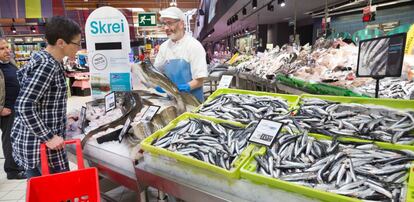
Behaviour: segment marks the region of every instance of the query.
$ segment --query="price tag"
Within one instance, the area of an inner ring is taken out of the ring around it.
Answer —
[[[80,121],[79,127],[82,131],[83,132],[84,132],[84,128],[86,119],[86,107],[84,106],[82,106],[79,119]]]
[[[125,123],[120,133],[118,139],[119,137],[119,143],[121,143],[125,135],[130,127],[131,121],[131,120],[132,119],[128,118]]]
[[[112,92],[108,94],[105,97],[105,112],[107,112],[111,110],[115,109],[116,105],[115,92]]]
[[[263,145],[270,147],[274,142],[275,138],[279,133],[283,125],[282,123],[264,119],[262,119],[258,124],[252,134],[249,138],[249,141],[255,143]]]
[[[217,88],[219,89],[222,88],[228,88],[230,85],[233,79],[233,76],[229,75],[223,75],[221,78],[221,79]]]
[[[141,118],[141,120],[147,121],[151,121],[152,119],[158,111],[160,108],[160,106],[152,105],[153,106],[149,106]]]

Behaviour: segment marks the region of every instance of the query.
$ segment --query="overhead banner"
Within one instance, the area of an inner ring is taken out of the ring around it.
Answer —
[[[130,44],[130,39],[128,22],[123,14],[118,10],[112,7],[100,7],[92,12],[89,16],[86,22],[85,31],[88,55],[88,62],[90,69],[91,87],[93,98],[97,99],[102,98],[111,91],[131,91],[131,72],[129,60]]]

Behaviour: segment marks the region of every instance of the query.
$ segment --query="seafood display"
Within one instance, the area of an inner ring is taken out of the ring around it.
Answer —
[[[397,98],[410,99],[414,99],[414,82],[406,81],[401,80],[401,79],[390,78],[386,78],[381,80],[379,84],[380,84],[379,97],[382,98],[386,97],[387,98]],[[371,82],[365,83],[367,84],[354,89],[354,91],[365,94],[373,96],[375,95],[376,82],[377,81],[373,80]]]
[[[288,75],[311,83],[319,82],[352,90],[363,94],[375,96],[375,79],[356,77],[357,64],[358,60],[358,47],[353,44],[348,44],[339,39],[332,40],[319,38],[312,47],[307,44],[303,46],[289,45],[278,46],[254,57],[246,57],[235,66],[240,72],[264,79],[268,79],[271,83],[278,74]],[[382,85],[380,93],[382,97],[404,99],[412,99],[414,96],[411,78],[406,75],[413,64],[409,61],[409,57],[405,57],[403,70],[401,78],[385,79],[381,81]],[[370,47],[364,47],[367,51],[365,57],[360,58],[360,63],[372,63],[375,67],[372,72],[380,75],[384,75],[385,67],[379,67],[387,62],[381,56],[384,52],[383,48],[375,53],[369,50],[376,48],[377,45],[367,43]],[[366,61],[362,59],[373,56],[377,56],[378,62],[382,61],[377,65],[372,61]],[[366,74],[371,73],[368,69],[360,68],[360,74]],[[385,81],[392,81],[391,85]]]
[[[252,131],[253,133],[254,127],[249,127],[246,129],[223,123],[216,123],[202,119],[187,119],[189,120],[182,121],[173,129],[169,131],[166,135],[155,140],[152,145],[172,151],[176,153],[192,157],[201,161],[218,166],[231,171],[232,163],[236,158],[249,144],[247,140]]]
[[[277,141],[273,147],[267,150],[265,156],[254,156],[257,163],[257,172],[263,175],[325,191],[357,198],[365,200],[386,201],[405,201],[407,189],[407,181],[411,164],[414,159],[414,153],[410,150],[388,150],[379,148],[375,145],[371,144],[362,144],[360,145],[340,143],[336,141],[319,140],[304,133],[303,135],[295,135],[283,134],[279,135]]]
[[[239,122],[244,123],[250,123],[251,121],[258,120],[264,118],[270,119],[288,114],[289,112],[289,107],[287,101],[281,98],[274,97],[268,96],[258,96],[238,94],[223,94],[218,96],[211,101],[203,105],[197,112],[201,114],[206,116],[210,116]]]
[[[327,135],[334,137],[343,136],[370,140],[374,140],[402,144],[414,144],[414,136],[413,132],[414,126],[414,111],[400,111],[393,109],[376,106],[371,106],[352,103],[340,103],[322,100],[315,98],[306,98],[301,101],[298,115],[294,117],[300,124],[303,128],[312,132]]]

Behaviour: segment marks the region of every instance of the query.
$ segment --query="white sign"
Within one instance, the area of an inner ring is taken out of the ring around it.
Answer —
[[[115,93],[113,92],[110,93],[105,96],[105,112],[107,112],[115,108],[116,108],[116,104]]]
[[[85,106],[82,106],[79,118],[79,127],[82,131],[83,132],[84,132],[84,128],[86,119],[86,110],[87,110]]]
[[[160,106],[149,106],[149,107],[145,112],[141,118],[141,120],[149,121],[153,120],[152,119],[160,108]]]
[[[127,131],[130,127],[131,121],[130,117],[129,119],[128,117],[120,133],[118,138],[119,142],[120,143],[121,143],[124,137],[127,132]]]
[[[125,17],[119,10],[112,7],[100,7],[92,12],[87,19],[85,27],[85,33],[87,45],[88,59],[88,63],[90,68],[92,93],[93,99],[102,98],[108,93],[112,91],[129,91],[132,89],[131,80],[131,70],[129,60],[129,54],[131,50],[130,45],[130,41],[129,24]]]
[[[249,141],[255,143],[264,145],[269,147],[273,144],[276,137],[280,131],[283,125],[282,123],[264,119],[262,119],[258,124],[249,139]]]
[[[221,79],[217,88],[219,89],[222,88],[228,88],[230,85],[233,79],[233,76],[229,75],[223,75],[221,78]]]

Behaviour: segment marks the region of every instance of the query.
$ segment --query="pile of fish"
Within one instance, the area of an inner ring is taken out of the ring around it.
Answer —
[[[267,151],[264,156],[255,156],[255,159],[258,164],[257,168],[257,172],[264,175],[282,180],[291,182],[321,190],[366,200],[384,201],[405,201],[407,186],[407,181],[411,164],[414,159],[414,152],[406,150],[401,151],[381,149],[372,144],[352,145],[347,145],[336,141],[318,140],[306,134],[293,136],[288,134],[279,135],[277,141],[273,147]]]
[[[385,78],[380,81],[380,84],[379,97],[395,98],[404,99],[414,99],[414,82],[406,81],[400,79],[392,78]],[[364,85],[357,88],[354,91],[373,96],[375,95],[376,81],[374,80]]]
[[[232,169],[232,163],[248,145],[248,137],[254,129],[254,127],[249,127],[245,129],[224,123],[217,124],[207,120],[201,119],[190,119],[179,122],[177,126],[166,134],[166,135],[155,140],[152,145],[162,148],[184,155],[192,157],[210,164],[215,165],[228,170]]]
[[[285,115],[289,113],[289,107],[287,101],[284,99],[275,97],[267,96],[257,96],[238,94],[223,94],[218,96],[211,101],[203,105],[197,112],[203,115],[209,116],[246,123],[264,118],[271,119],[275,117],[279,117]]]
[[[401,144],[410,144],[414,143],[414,136],[413,132],[414,126],[414,111],[400,111],[393,109],[376,106],[363,105],[352,103],[344,103],[332,102],[314,98],[302,99],[298,115],[294,117],[301,127],[312,132],[318,133],[335,137],[342,136],[396,143]]]

